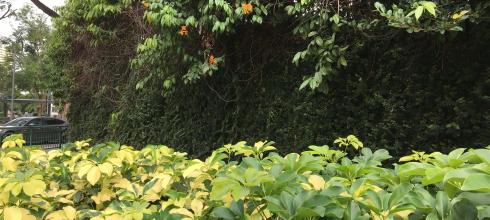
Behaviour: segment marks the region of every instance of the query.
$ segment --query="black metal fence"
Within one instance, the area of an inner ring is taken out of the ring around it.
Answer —
[[[68,126],[64,125],[62,126],[54,125],[49,126],[30,126],[16,127],[0,128],[5,131],[3,131],[2,139],[7,136],[11,134],[22,134],[24,139],[26,142],[26,146],[30,146],[37,145],[47,149],[60,147],[62,143],[63,144],[67,142],[66,131]]]

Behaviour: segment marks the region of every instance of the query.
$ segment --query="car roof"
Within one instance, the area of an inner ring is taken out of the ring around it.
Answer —
[[[33,119],[37,118],[48,119],[55,119],[65,121],[64,119],[52,117],[38,116],[33,116],[29,117],[18,117],[14,119]]]

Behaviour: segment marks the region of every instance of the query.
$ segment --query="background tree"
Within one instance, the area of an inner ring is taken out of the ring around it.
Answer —
[[[10,43],[6,48],[7,54],[11,55],[7,59],[2,68],[6,69],[11,65],[13,57],[15,59],[16,69],[16,97],[40,99],[45,99],[47,94],[47,77],[46,73],[48,67],[43,60],[44,54],[44,46],[51,30],[48,25],[46,16],[34,12],[32,7],[28,5],[16,11],[15,18],[18,23],[11,36]],[[42,114],[47,106],[43,103],[38,106],[28,105],[21,106],[23,111],[29,110],[37,112],[37,114]],[[11,71],[5,71],[2,79],[3,91],[10,90],[11,75]]]

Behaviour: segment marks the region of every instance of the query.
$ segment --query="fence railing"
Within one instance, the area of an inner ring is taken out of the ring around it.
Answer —
[[[26,142],[26,146],[39,145],[45,149],[56,148],[60,147],[62,143],[63,144],[67,142],[66,131],[69,126],[63,125],[64,126],[54,125],[48,126],[33,126],[11,127],[0,127],[3,130],[2,135],[2,139],[7,136],[11,134],[22,134],[24,139]]]

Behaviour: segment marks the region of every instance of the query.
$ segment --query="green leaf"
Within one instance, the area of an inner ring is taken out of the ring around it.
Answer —
[[[453,205],[451,212],[451,218],[454,220],[471,220],[478,219],[478,211],[477,209],[472,203],[465,199],[462,199]]]
[[[490,175],[482,173],[478,173],[476,174],[472,174],[467,177],[463,183],[461,190],[466,191],[467,191],[490,192]]]
[[[423,12],[424,8],[423,6],[419,6],[415,9],[414,14],[417,21],[418,21],[421,16]]]
[[[425,9],[426,10],[435,17],[436,17],[436,11],[435,13],[436,4],[434,2],[426,1],[422,1],[421,3],[422,5]]]
[[[433,167],[435,168],[430,168],[426,169],[424,179],[422,179],[422,184],[425,186],[432,184],[438,183],[443,181],[445,173],[446,173],[444,170],[439,167]]]
[[[242,177],[235,174],[232,179],[227,177],[219,177],[214,180],[212,190],[210,195],[210,199],[213,200],[221,200],[227,193],[231,193],[231,194],[235,200],[242,199],[247,196],[250,192],[250,191],[247,187],[243,186],[236,180],[234,179]]]
[[[335,24],[339,24],[340,20],[340,18],[338,14],[335,14],[334,17],[333,15],[331,19],[333,20]]]
[[[235,218],[235,216],[231,210],[227,208],[223,207],[217,207],[219,208],[215,208],[212,213],[215,217],[224,219],[229,220],[234,220]]]
[[[342,56],[341,56],[339,60],[340,64],[343,66],[347,66],[347,62],[345,58]]]
[[[433,166],[426,164],[414,162],[410,162],[395,167],[395,171],[398,176],[403,180],[407,180],[413,176],[424,176],[425,174],[425,170],[429,168],[432,168]]]
[[[405,198],[412,189],[414,187],[410,184],[406,183],[401,183],[403,184],[398,185],[393,191],[388,201],[388,207],[393,207],[399,203],[403,198]]]
[[[437,211],[440,218],[445,219],[448,214],[449,216],[450,202],[448,195],[444,192],[442,191],[438,191],[436,195],[436,201],[435,208]]]
[[[293,63],[297,65],[299,61],[300,57],[301,59],[301,55],[302,53],[301,52],[297,52],[294,56],[292,62]]]
[[[315,36],[319,33],[315,32],[317,31],[313,31],[307,34],[309,35],[306,36],[310,37]]]
[[[302,81],[304,82],[300,85],[299,90],[301,90],[309,84],[310,81],[310,77],[309,79]]]
[[[475,155],[476,155],[484,162],[488,165],[490,165],[490,150],[484,149],[477,149],[473,151]]]
[[[438,215],[437,217],[437,213],[433,212],[432,212],[428,215],[427,216],[425,220],[439,220]]]
[[[379,2],[375,2],[375,3],[374,5],[377,10],[383,13],[385,13],[386,10],[384,5],[383,4]]]
[[[318,46],[322,46],[323,44],[323,39],[319,36],[318,35],[315,39],[315,41]]]
[[[455,198],[458,199],[466,199],[470,201],[473,204],[478,206],[483,205],[490,205],[490,193],[472,192],[462,192]]]

